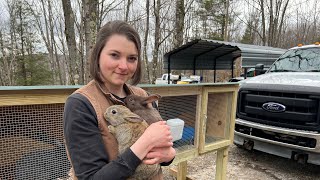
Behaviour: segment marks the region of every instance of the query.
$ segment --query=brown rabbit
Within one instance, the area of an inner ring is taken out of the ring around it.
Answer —
[[[104,115],[105,118],[111,125],[108,126],[110,133],[114,135],[118,142],[119,148],[119,153],[123,153],[126,149],[132,146],[137,139],[141,136],[148,126],[145,120],[136,114],[132,112],[126,107],[122,105],[113,105],[108,107]],[[160,164],[148,165],[141,163],[137,168],[134,175],[129,178],[130,179],[141,180],[145,180],[150,179],[159,172],[160,168]]]
[[[153,108],[151,103],[160,99],[161,97],[160,95],[156,94],[150,95],[146,97],[145,97],[132,94],[128,96],[127,96],[124,101],[126,106],[133,112],[143,118],[149,125],[155,122],[163,120],[157,109]]]

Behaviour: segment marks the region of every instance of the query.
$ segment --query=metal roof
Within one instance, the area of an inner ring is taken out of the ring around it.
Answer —
[[[249,44],[235,43],[220,41],[214,41],[216,42],[228,44],[235,46],[238,46],[241,51],[242,63],[242,67],[255,67],[255,65],[261,63],[262,65],[263,63],[265,67],[270,67],[274,61],[282,55],[287,49],[276,48],[267,46],[251,45]]]
[[[203,39],[196,39],[185,44],[169,52],[164,55],[164,68],[169,70],[233,70],[233,63],[235,59],[241,56],[242,58],[242,67],[255,67],[256,64],[261,63],[268,67],[282,54],[287,50],[283,49],[264,46],[250,45],[246,44],[226,42],[222,41]]]
[[[241,56],[241,50],[236,46],[231,45],[213,41],[207,40],[196,39],[181,46],[169,52],[164,55],[164,69],[187,70],[200,70],[198,69],[206,70],[210,70],[215,69],[217,70],[232,69],[233,65],[233,62],[236,58]]]

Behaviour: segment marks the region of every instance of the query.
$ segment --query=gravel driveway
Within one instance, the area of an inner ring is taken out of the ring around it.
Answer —
[[[320,166],[313,165],[309,164],[299,164],[291,160],[279,157],[256,151],[249,151],[239,148],[234,145],[232,145],[229,152],[229,158],[227,168],[227,179],[234,180],[320,180]],[[215,173],[215,165],[216,153],[212,152],[201,156],[197,158],[192,161],[188,161],[188,177],[190,177],[194,180],[209,180],[214,179]],[[173,180],[176,179],[169,175],[168,168],[164,168],[165,180]]]

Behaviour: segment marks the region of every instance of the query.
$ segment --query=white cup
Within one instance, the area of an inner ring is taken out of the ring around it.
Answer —
[[[166,121],[167,125],[170,126],[171,134],[173,138],[173,142],[174,141],[181,139],[182,137],[184,125],[184,121],[178,118],[173,118],[175,119],[170,119]]]

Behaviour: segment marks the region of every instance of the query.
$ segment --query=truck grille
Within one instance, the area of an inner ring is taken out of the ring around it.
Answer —
[[[242,119],[274,126],[290,128],[305,130],[318,131],[320,130],[320,122],[319,117],[320,111],[319,100],[320,102],[320,97],[313,95],[296,93],[278,92],[263,91],[245,90],[239,90],[237,116]],[[278,103],[285,106],[285,111],[281,112],[273,112],[267,111],[262,108],[263,104],[269,102]]]

